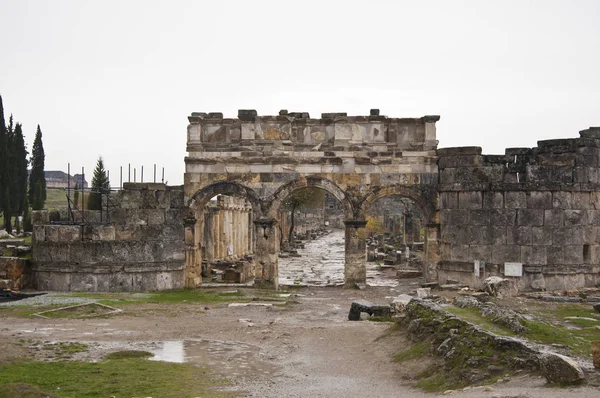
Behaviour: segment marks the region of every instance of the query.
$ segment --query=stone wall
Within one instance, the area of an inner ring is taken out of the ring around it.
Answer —
[[[183,220],[184,216],[183,191],[180,187],[168,187],[163,184],[126,183],[121,191],[111,194],[108,223],[81,223],[74,225],[50,224],[48,211],[38,211],[33,214],[34,226],[32,252],[32,280],[34,287],[40,290],[79,291],[135,291],[158,290],[181,288],[184,284],[184,233]],[[88,220],[97,218],[90,216]]]
[[[28,287],[30,278],[30,270],[29,261],[25,259],[17,257],[0,257],[0,289],[13,289],[20,290],[26,287]]]
[[[511,277],[520,290],[543,289],[552,290],[594,286],[600,283],[600,186],[599,182],[600,128],[592,128],[580,132],[580,138],[539,141],[536,148],[510,148],[502,155],[481,155],[481,148],[471,147],[439,149],[440,241],[440,262],[438,266],[439,279],[443,282],[447,279],[457,279],[472,286],[479,286],[483,279],[491,275],[506,276],[508,269],[522,265],[522,276]],[[479,276],[475,272],[475,261],[481,261]]]

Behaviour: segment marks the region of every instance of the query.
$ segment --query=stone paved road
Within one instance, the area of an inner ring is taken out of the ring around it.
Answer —
[[[298,249],[300,257],[279,258],[279,284],[283,286],[288,285],[326,286],[343,284],[344,280],[344,230],[336,230],[316,240],[306,242],[305,249]],[[379,271],[375,263],[367,263],[367,283],[371,286],[387,286],[392,287],[397,286],[398,283],[393,272],[388,273]]]

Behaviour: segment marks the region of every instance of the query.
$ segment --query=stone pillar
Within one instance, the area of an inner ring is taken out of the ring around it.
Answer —
[[[194,218],[187,218],[184,220],[185,242],[185,262],[184,283],[186,287],[190,288],[199,286],[202,282],[201,273],[201,261],[197,242],[196,231],[196,225],[197,220]]]
[[[438,280],[437,271],[437,264],[440,260],[439,255],[439,238],[440,224],[431,223],[426,226],[424,248],[423,276],[426,282]]]
[[[276,226],[277,220],[273,219],[259,219],[254,221],[255,239],[255,254],[254,258],[255,264],[255,280],[254,287],[278,289],[278,261],[279,243],[278,230]]]
[[[345,220],[345,287],[353,287],[358,283],[366,283],[366,225],[368,223],[364,220]]]
[[[214,243],[213,239],[214,219],[214,212],[207,208],[204,212],[204,216],[205,220],[204,225],[204,232],[203,236],[204,244],[203,242],[204,250],[204,259],[202,260],[210,261],[214,260]]]

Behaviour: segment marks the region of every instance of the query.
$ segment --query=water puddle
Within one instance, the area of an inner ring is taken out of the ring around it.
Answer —
[[[306,242],[305,249],[297,250],[301,257],[280,258],[278,268],[280,285],[297,285],[320,286],[342,285],[344,281],[344,269],[345,255],[344,238],[345,232],[341,230],[333,230],[332,232],[318,239]],[[385,272],[380,270],[377,264],[367,262],[367,285],[372,286],[381,286],[394,287],[399,285],[394,272]]]
[[[277,367],[261,360],[260,347],[242,342],[201,339],[187,339],[185,340],[173,340],[149,342],[98,342],[90,343],[91,349],[98,349],[103,357],[108,352],[127,350],[134,350],[147,351],[155,355],[148,360],[178,363],[187,363],[207,367],[213,372],[226,377],[245,377],[268,376],[276,373]]]

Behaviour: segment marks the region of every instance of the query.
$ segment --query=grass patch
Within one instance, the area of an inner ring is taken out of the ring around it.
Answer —
[[[430,341],[424,341],[414,345],[408,349],[397,354],[393,358],[394,362],[400,363],[414,359],[419,358],[428,353],[430,348]]]
[[[0,398],[12,398],[16,397],[25,398],[56,398],[57,396],[46,392],[37,387],[26,384],[18,383],[12,383],[8,384],[0,385]]]
[[[225,291],[221,292],[213,290],[199,289],[184,289],[182,290],[175,290],[156,292],[143,294],[133,293],[75,293],[71,296],[96,300],[100,303],[108,305],[114,305],[115,303],[124,304],[149,303],[204,303],[235,302],[250,302],[252,298],[239,291]]]
[[[448,376],[440,366],[434,366],[417,375],[420,380],[414,385],[428,392],[436,392],[460,388],[465,386],[467,384]]]
[[[485,317],[475,308],[463,308],[452,306],[444,307],[444,309],[464,320],[481,327],[498,335],[505,336],[515,336],[518,334],[502,325],[494,323],[490,318]]]
[[[19,385],[26,385],[54,394],[58,397],[108,397],[112,396],[127,397],[198,397],[231,397],[232,393],[218,391],[214,389],[226,385],[226,381],[208,373],[207,369],[185,364],[151,361],[141,358],[126,358],[118,360],[106,360],[98,363],[78,362],[26,362],[0,365],[0,397],[11,397],[16,395],[7,395]]]
[[[155,355],[147,351],[131,350],[125,350],[123,351],[119,351],[110,353],[106,355],[105,359],[110,360],[116,360],[136,358],[147,358],[152,357]]]

